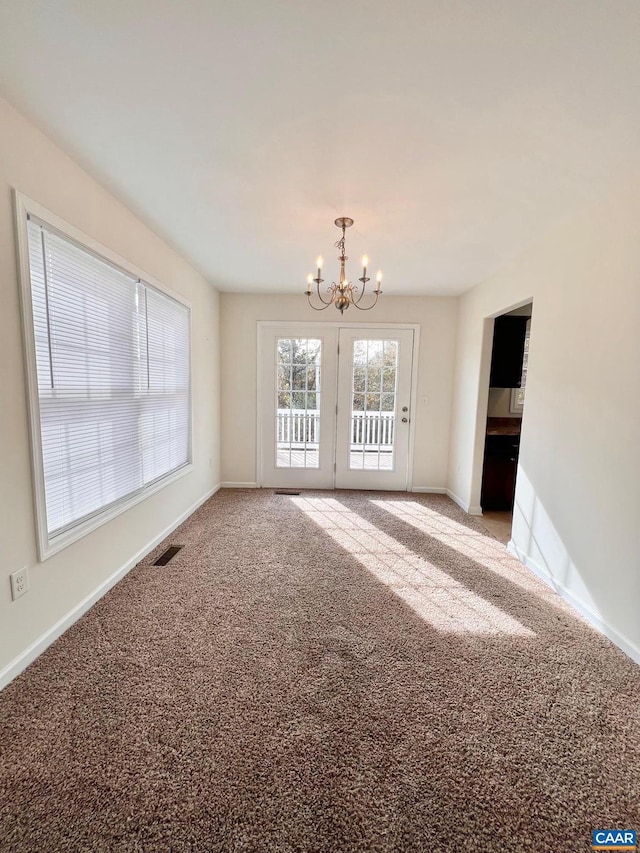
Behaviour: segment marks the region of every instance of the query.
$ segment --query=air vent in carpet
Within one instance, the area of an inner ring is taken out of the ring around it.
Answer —
[[[164,553],[159,556],[157,560],[152,564],[155,566],[163,566],[167,565],[172,558],[181,550],[183,546],[170,546]]]
[[[278,489],[280,490],[275,490],[274,493],[278,495],[300,495],[300,491],[292,490]]]

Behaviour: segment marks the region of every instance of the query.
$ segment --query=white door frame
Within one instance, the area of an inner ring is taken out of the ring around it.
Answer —
[[[335,479],[334,488],[351,489],[401,491],[407,490],[409,481],[409,431],[413,417],[411,383],[413,369],[413,343],[414,331],[410,329],[391,329],[379,326],[371,329],[364,329],[360,326],[339,328],[338,386],[336,416]],[[398,348],[396,353],[394,408],[393,464],[391,469],[364,468],[366,454],[363,452],[362,468],[354,467],[352,448],[354,386],[353,381],[355,341],[380,340],[397,341]]]
[[[405,329],[414,331],[413,340],[410,411],[407,486],[407,491],[412,491],[413,482],[414,451],[416,434],[415,427],[415,414],[417,410],[418,370],[419,361],[420,325],[409,323],[383,323],[344,321],[308,322],[301,320],[280,322],[276,321],[257,321],[257,353],[256,368],[257,390],[256,435],[256,482],[259,487],[264,487],[262,474],[264,454],[265,454],[263,425],[264,415],[264,391],[261,378],[262,358],[261,342],[264,334],[270,329],[283,328],[293,337],[300,336],[300,329],[305,329],[304,334],[321,334],[323,329],[332,328],[336,331],[341,328],[358,329],[379,329],[392,330]],[[335,473],[331,487],[335,489]]]
[[[257,408],[257,474],[256,481],[259,487],[280,488],[334,488],[335,429],[327,429],[327,418],[332,419],[332,413],[336,408],[336,388],[338,329],[328,324],[306,323],[271,323],[258,325]],[[276,368],[276,339],[288,337],[305,338],[318,338],[322,340],[322,351],[319,392],[321,417],[319,458],[320,464],[318,468],[291,467],[278,467],[275,451],[275,420],[272,405],[274,398],[269,399],[276,386],[274,382],[274,372]]]

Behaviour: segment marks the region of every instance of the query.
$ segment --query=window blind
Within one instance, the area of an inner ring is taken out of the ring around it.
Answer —
[[[190,462],[190,319],[187,307],[31,217],[28,222],[29,261],[47,533],[50,539],[136,494]]]

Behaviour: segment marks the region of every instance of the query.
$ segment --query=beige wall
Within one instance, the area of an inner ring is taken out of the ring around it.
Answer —
[[[472,511],[478,508],[481,482],[483,430],[485,418],[493,316],[533,297],[530,352],[512,538],[516,551],[530,567],[551,579],[556,588],[640,661],[640,395],[640,239],[640,179],[549,235],[506,269],[464,296],[460,305],[448,488]]]
[[[0,671],[67,614],[219,483],[218,362],[218,294],[204,279],[121,204],[4,101],[0,100],[0,286],[1,290],[0,335],[0,655]],[[175,290],[192,303],[193,339],[194,471],[42,563],[37,562],[23,364],[12,194],[14,187]],[[29,568],[29,593],[12,603],[8,574],[25,565]]]
[[[256,483],[256,407],[257,321],[305,322],[337,322],[341,315],[332,307],[318,314],[309,308],[303,296],[260,296],[223,293],[221,299],[222,398],[224,402],[221,423],[223,453],[222,480],[229,483]],[[376,310],[366,314],[353,312],[354,316],[344,315],[345,325],[355,322],[420,324],[420,349],[418,369],[418,391],[415,412],[416,441],[414,451],[413,488],[446,488],[446,483],[453,366],[458,299],[449,297],[395,297],[385,294]]]
[[[511,388],[490,388],[488,399],[488,411],[487,413],[489,417],[503,417],[517,419],[521,419],[522,415],[519,413],[512,413],[510,409],[511,395]]]

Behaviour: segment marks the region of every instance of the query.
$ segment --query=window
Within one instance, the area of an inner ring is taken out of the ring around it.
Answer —
[[[350,470],[393,470],[393,454],[399,348],[398,340],[355,339],[353,345],[351,399],[351,426],[349,464]]]
[[[276,468],[319,468],[320,424],[320,378],[322,351],[322,341],[318,339],[277,338]]]
[[[510,413],[515,414],[522,413],[524,405],[526,384],[528,367],[529,347],[530,341],[530,328],[531,320],[529,319],[526,324],[521,380],[520,387],[511,389],[510,400]]]
[[[86,245],[50,222],[23,207],[27,261],[23,268],[23,297],[32,422],[32,433],[41,559],[57,551],[172,479],[189,466],[191,447],[190,364],[190,308]]]

